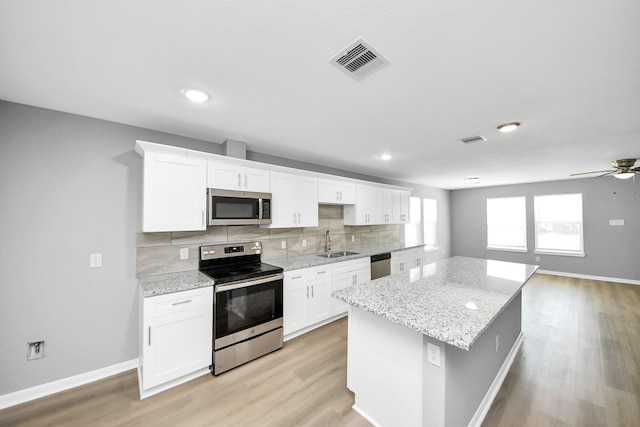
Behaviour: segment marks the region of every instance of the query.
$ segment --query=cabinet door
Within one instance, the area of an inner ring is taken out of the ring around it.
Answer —
[[[207,167],[207,183],[208,187],[212,188],[234,190],[238,190],[241,188],[242,176],[237,166],[222,163],[208,162]]]
[[[294,189],[293,198],[296,204],[297,220],[294,226],[299,227],[318,227],[318,179],[316,178],[300,176],[294,176],[293,179],[295,184]]]
[[[331,276],[330,271],[327,269],[320,271],[316,271],[316,277],[311,277],[308,283],[310,293],[309,306],[309,324],[311,325],[323,321],[331,316]]]
[[[344,208],[344,221],[345,225],[369,225],[375,217],[372,218],[372,207],[374,203],[374,198],[373,187],[360,184],[356,186],[356,205],[346,205]]]
[[[409,222],[409,200],[410,196],[408,191],[396,190],[394,192],[393,209],[393,213],[394,217],[393,222],[399,224],[405,224]]]
[[[304,272],[298,271],[285,272],[283,299],[283,313],[284,335],[294,332],[307,326],[309,293],[309,290]]]
[[[241,173],[243,189],[247,191],[258,192],[270,192],[270,172],[266,170],[257,169],[253,168],[243,168]]]
[[[271,173],[270,181],[271,185],[272,201],[271,206],[272,222],[268,227],[272,228],[293,227],[297,218],[295,215],[294,200],[292,196],[293,192],[293,180],[291,175],[279,173]]]
[[[332,282],[332,291],[339,290],[356,284],[357,277],[355,272],[350,272],[348,273],[344,273],[333,277]],[[332,314],[336,315],[344,313],[348,311],[348,304],[338,299],[332,298],[331,305],[332,303]]]
[[[343,204],[352,204],[356,203],[356,185],[352,183],[342,182],[339,188],[340,202]]]
[[[143,380],[144,388],[148,389],[158,385],[210,366],[212,362],[212,306],[210,307],[201,307],[168,315],[145,319],[144,325],[143,348]]]
[[[394,202],[394,194],[393,190],[387,189],[382,189],[382,206],[381,221],[386,224],[394,223],[394,214],[393,210]]]
[[[321,179],[319,179],[318,188],[318,193],[319,203],[339,203],[339,195],[338,182],[336,181]]]
[[[205,230],[206,192],[206,162],[201,159],[183,157],[151,152],[145,152],[143,164],[143,208],[142,231],[147,232]]]

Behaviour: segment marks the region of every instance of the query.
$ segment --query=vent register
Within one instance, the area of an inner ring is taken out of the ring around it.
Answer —
[[[361,38],[360,38],[340,52],[329,61],[356,79],[360,80],[376,71],[390,62]]]

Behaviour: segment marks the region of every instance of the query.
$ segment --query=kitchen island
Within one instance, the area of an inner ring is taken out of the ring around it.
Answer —
[[[454,257],[405,272],[339,290],[331,294],[350,305],[349,319],[347,387],[355,393],[354,409],[376,426],[457,426],[480,425],[508,370],[523,339],[521,324],[521,290],[538,266],[463,257]]]

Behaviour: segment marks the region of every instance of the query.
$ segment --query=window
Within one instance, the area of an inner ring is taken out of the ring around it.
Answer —
[[[423,230],[425,248],[428,249],[437,247],[437,200],[433,199],[425,199],[423,201]]]
[[[487,198],[487,248],[492,249],[523,252],[527,252],[526,231],[526,200],[524,196],[513,197]]]
[[[583,239],[583,227],[582,194],[560,194],[558,195],[543,195],[534,197],[535,235],[535,252],[539,253],[576,256],[584,256]]]
[[[437,249],[437,200],[433,199],[422,199],[418,197],[410,197],[409,214],[409,223],[405,224],[404,235],[405,233],[405,243],[410,244],[424,244],[426,249]]]

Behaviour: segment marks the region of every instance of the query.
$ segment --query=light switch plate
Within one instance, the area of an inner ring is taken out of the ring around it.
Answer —
[[[180,258],[181,260],[185,260],[189,258],[189,248],[180,248]]]

